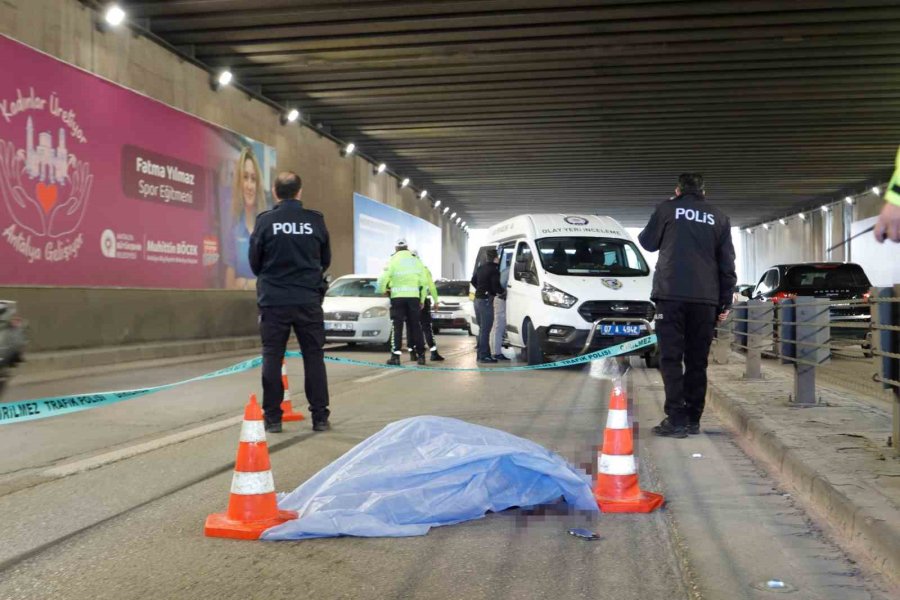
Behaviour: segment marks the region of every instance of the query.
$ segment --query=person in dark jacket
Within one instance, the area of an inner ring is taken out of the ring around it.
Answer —
[[[279,174],[274,185],[274,194],[279,200],[277,207],[259,214],[250,240],[249,260],[252,271],[257,277],[257,292],[259,311],[259,325],[263,348],[262,383],[266,432],[281,432],[283,389],[281,370],[287,344],[292,328],[299,341],[304,365],[305,391],[313,421],[313,431],[323,431],[329,427],[329,398],[324,357],[323,275],[332,262],[329,236],[322,213],[304,208],[301,200],[302,180],[295,172],[284,172]]]
[[[700,433],[699,424],[704,408],[707,383],[706,367],[716,322],[726,319],[732,303],[732,291],[736,282],[735,257],[729,219],[724,213],[706,202],[702,174],[682,174],[679,178],[674,197],[658,206],[639,237],[640,244],[649,252],[659,251],[651,298],[656,304],[656,331],[660,347],[660,368],[664,382],[666,398],[665,407],[666,418],[652,430],[658,435],[681,438]]]
[[[495,363],[499,361],[491,355],[490,339],[494,316],[494,300],[496,296],[504,293],[500,283],[499,259],[498,252],[492,248],[487,250],[485,262],[479,266],[472,278],[471,283],[475,288],[475,295],[474,306],[479,329],[477,349],[477,361],[484,363]]]

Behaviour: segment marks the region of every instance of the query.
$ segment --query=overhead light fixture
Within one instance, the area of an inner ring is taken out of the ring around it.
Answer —
[[[385,163],[381,163],[377,166],[376,173],[376,174],[380,174],[384,172],[387,168],[387,166]]]
[[[871,192],[877,196],[880,196],[881,194],[880,188],[876,186],[872,188]]]
[[[762,225],[765,230],[769,230],[770,229],[770,225],[767,223]]]
[[[344,147],[341,151],[342,156],[348,156],[352,155],[356,148],[355,143],[351,142]]]
[[[466,226],[466,221],[463,221],[462,224],[463,228],[467,227]]]
[[[230,70],[226,69],[210,77],[210,86],[213,91],[217,91],[223,87],[228,86],[233,80],[233,75]]]
[[[441,200],[436,200],[434,204],[434,208],[436,209],[440,207],[441,205]]]
[[[428,193],[428,191],[426,190],[422,190],[420,193],[419,197],[420,199],[424,199],[427,197]]]
[[[845,199],[845,201],[848,205],[852,205],[854,201],[852,197],[851,196],[847,196]]]
[[[784,225],[788,224],[787,223],[786,219],[782,218],[780,220],[779,218],[779,223],[784,226]]]
[[[457,217],[456,222],[459,225],[461,222],[461,217]]]
[[[405,178],[401,181],[400,186],[401,189],[406,187],[410,184],[410,180],[409,178]]]
[[[104,20],[107,25],[114,27],[121,25],[124,21],[126,17],[126,14],[123,9],[114,3],[108,6],[104,14]]]
[[[449,207],[445,207],[442,212],[445,216],[450,209]]]
[[[797,216],[799,216],[800,220],[804,221],[808,218],[807,217],[805,213],[801,213]]]
[[[281,118],[281,123],[284,125],[297,121],[300,117],[300,111],[295,108],[291,108],[288,112],[283,114]]]
[[[826,213],[830,212],[830,207],[826,206],[822,206],[820,210],[824,213]]]
[[[454,219],[457,215],[456,211],[455,213],[454,211],[450,216],[451,219]]]

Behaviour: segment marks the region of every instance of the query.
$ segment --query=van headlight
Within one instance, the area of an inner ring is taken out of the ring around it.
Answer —
[[[361,318],[366,319],[373,318],[377,318],[384,317],[388,315],[388,310],[386,307],[377,306],[368,309],[362,313]]]
[[[577,298],[566,293],[544,282],[542,289],[542,299],[545,304],[552,306],[567,308],[571,308],[578,300]]]

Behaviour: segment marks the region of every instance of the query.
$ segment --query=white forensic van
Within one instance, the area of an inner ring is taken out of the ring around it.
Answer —
[[[652,284],[651,271],[637,246],[618,222],[608,217],[589,215],[533,214],[519,216],[500,223],[489,229],[488,241],[478,252],[476,268],[483,263],[488,248],[497,248],[501,258],[501,269],[510,269],[507,287],[507,339],[510,346],[523,349],[529,364],[542,364],[549,356],[573,356],[601,349],[652,333],[655,308],[650,299]],[[658,348],[654,346],[639,350],[649,368],[658,366]]]

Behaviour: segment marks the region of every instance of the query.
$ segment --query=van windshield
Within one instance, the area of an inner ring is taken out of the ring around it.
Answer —
[[[541,263],[547,272],[558,275],[603,276],[611,275],[622,276],[649,276],[649,268],[634,244],[629,241],[618,239],[587,237],[554,237],[537,240]]]

